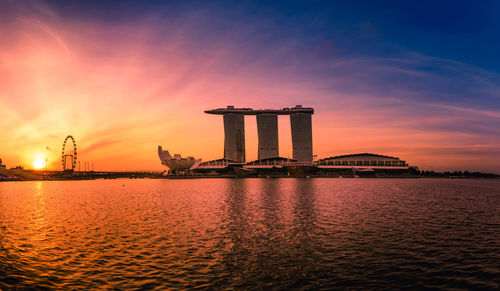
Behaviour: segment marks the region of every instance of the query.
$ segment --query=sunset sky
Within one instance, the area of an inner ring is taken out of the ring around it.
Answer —
[[[396,156],[421,169],[436,170],[470,170],[500,173],[500,1],[399,1],[346,1],[342,4],[318,1],[280,1],[270,4],[266,1],[0,1],[0,157],[8,167],[20,165],[30,169],[37,154],[47,156],[50,169],[60,169],[60,155],[64,138],[71,133],[76,139],[80,160],[94,162],[96,170],[164,170],[157,155],[157,146],[161,145],[172,153],[195,156],[205,161],[223,157],[223,125],[221,116],[203,114],[204,110],[228,106],[262,108],[281,108],[300,104],[317,110],[313,116],[313,151],[320,158],[344,154],[367,152]],[[247,161],[257,158],[257,133],[255,117],[248,116],[245,121]],[[283,115],[279,120],[281,156],[292,157],[289,119]]]

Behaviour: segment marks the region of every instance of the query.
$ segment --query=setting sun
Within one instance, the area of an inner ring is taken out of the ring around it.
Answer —
[[[36,169],[40,169],[44,168],[45,162],[43,158],[42,157],[38,157],[38,159],[37,157],[33,163],[34,168]]]

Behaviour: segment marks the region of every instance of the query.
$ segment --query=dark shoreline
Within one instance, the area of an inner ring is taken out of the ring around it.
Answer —
[[[181,176],[183,175],[176,176],[172,175],[170,176],[161,176],[141,177],[137,178],[129,177],[103,178],[99,177],[69,178],[37,179],[0,179],[0,182],[12,182],[35,181],[77,181],[100,180],[130,179],[164,179],[171,180],[202,179],[276,179],[281,179],[285,178],[298,179],[310,179],[314,178],[333,179],[456,179],[491,180],[500,179],[500,177],[447,177],[425,176],[395,176],[373,177],[334,176],[318,175],[280,175],[258,176],[241,177],[234,175],[217,175],[195,176]]]

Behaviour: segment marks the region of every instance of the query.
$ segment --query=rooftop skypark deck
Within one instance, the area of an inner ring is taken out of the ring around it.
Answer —
[[[285,115],[290,115],[296,113],[303,113],[314,114],[314,109],[310,108],[302,107],[300,104],[292,108],[272,109],[262,109],[242,108],[234,108],[234,106],[227,106],[227,108],[221,108],[203,111],[206,113],[211,114],[221,115],[233,113],[248,115],[268,114]]]

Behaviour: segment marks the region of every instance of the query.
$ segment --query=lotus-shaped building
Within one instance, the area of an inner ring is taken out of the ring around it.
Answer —
[[[161,146],[158,146],[158,154],[162,164],[168,167],[172,171],[185,171],[196,168],[201,163],[201,159],[195,159],[194,157],[190,156],[186,158],[182,158],[180,154],[176,154],[172,157],[167,150],[163,150]]]

